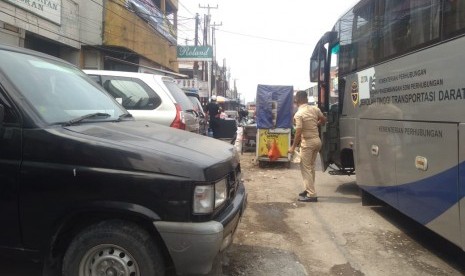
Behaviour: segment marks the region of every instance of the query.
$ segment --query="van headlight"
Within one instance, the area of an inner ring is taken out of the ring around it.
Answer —
[[[193,198],[193,212],[196,214],[205,214],[212,213],[214,209],[220,206],[226,201],[227,197],[227,180],[226,178],[217,182],[213,185],[199,185],[195,187]]]
[[[215,208],[219,207],[220,206],[226,201],[227,197],[227,179],[223,179],[215,183]]]

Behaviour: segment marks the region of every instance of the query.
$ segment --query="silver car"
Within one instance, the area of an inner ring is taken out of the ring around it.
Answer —
[[[199,133],[199,119],[195,111],[192,103],[179,87],[174,79],[170,77],[143,73],[96,70],[84,70],[87,74],[101,85],[121,104],[137,119],[146,120],[192,132]]]

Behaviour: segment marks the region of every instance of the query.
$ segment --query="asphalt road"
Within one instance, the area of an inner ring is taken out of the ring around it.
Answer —
[[[319,197],[319,203],[302,203],[297,201],[297,193],[302,190],[300,173],[297,164],[292,164],[289,170],[280,164],[271,164],[261,169],[254,163],[254,153],[244,153],[241,162],[248,192],[249,204],[236,233],[234,243],[220,258],[210,276],[215,275],[237,276],[242,275],[265,276],[340,275],[346,276],[380,275],[465,275],[465,252],[389,207],[362,207],[354,176],[332,176],[327,173],[317,172],[317,190]],[[37,264],[29,264],[0,258],[0,276],[30,276],[39,275],[40,269]]]

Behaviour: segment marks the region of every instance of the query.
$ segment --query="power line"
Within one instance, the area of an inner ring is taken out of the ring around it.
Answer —
[[[260,39],[265,40],[279,42],[284,43],[301,45],[310,46],[310,44],[308,43],[299,42],[283,40],[274,38],[265,37],[247,34],[240,33],[236,32],[228,31],[220,29],[216,29],[216,31],[218,31],[226,33],[231,34],[248,37],[256,39]]]
[[[190,11],[185,5],[184,6],[180,0],[178,3],[179,4],[186,10],[186,11],[192,15],[196,16],[195,15],[195,14]]]

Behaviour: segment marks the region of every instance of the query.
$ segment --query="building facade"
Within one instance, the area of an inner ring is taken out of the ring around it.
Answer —
[[[119,70],[138,72],[147,72],[177,76],[179,71],[176,59],[177,18],[178,0],[27,0],[0,0],[0,43],[12,45],[40,51],[66,60],[84,69],[96,69]]]

